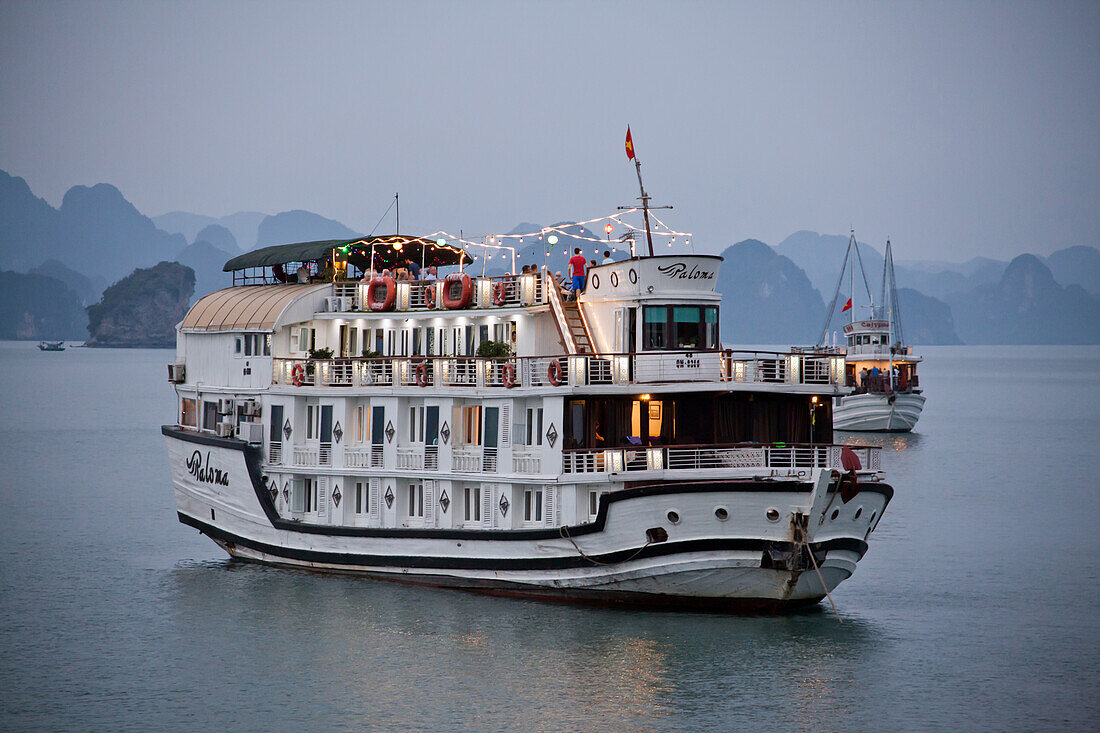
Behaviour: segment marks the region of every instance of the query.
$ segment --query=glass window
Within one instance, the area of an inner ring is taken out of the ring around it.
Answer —
[[[198,417],[196,400],[192,398],[183,398],[181,408],[181,418],[180,423],[182,426],[197,427],[197,423]]]
[[[542,522],[542,503],[543,493],[541,489],[524,490],[524,521],[529,522]]]
[[[265,334],[263,337],[263,356],[271,356],[271,340],[272,338],[271,334]]]
[[[705,348],[710,349],[720,349],[721,346],[719,338],[718,307],[705,307],[704,312],[705,336],[706,337]]]
[[[238,356],[242,354],[242,337],[238,335],[235,339],[235,349],[234,353]]]
[[[700,320],[700,307],[676,306],[672,308],[673,334],[673,343],[676,349],[700,349],[702,341],[702,332]]]
[[[666,349],[668,342],[667,334],[668,330],[667,315],[668,307],[660,306],[646,306],[644,310],[643,327],[643,349],[650,350]]]
[[[466,487],[464,490],[464,521],[481,522],[481,508],[480,487]]]
[[[203,428],[206,430],[215,430],[217,419],[217,412],[218,406],[216,401],[203,401]]]

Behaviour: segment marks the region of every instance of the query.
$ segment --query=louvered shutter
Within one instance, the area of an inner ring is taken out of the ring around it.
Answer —
[[[553,526],[556,524],[554,516],[557,502],[555,500],[554,491],[554,487],[543,485],[543,520],[545,526]]]
[[[424,521],[426,527],[434,527],[434,481],[423,481],[424,507]]]
[[[511,445],[511,419],[510,421],[511,406],[510,402],[505,402],[501,407],[500,413],[501,425],[501,446],[506,447]]]
[[[381,478],[371,477],[369,481],[368,499],[369,503],[369,515],[372,519],[376,519],[380,516],[381,494],[380,496]]]
[[[321,477],[316,480],[316,494],[318,522],[324,523],[328,521],[328,503],[327,499],[329,479],[328,477]]]
[[[480,494],[481,492],[482,511],[481,513],[483,525],[489,527],[498,525],[494,513],[498,511],[498,507],[494,505],[494,493],[492,484],[482,484]]]

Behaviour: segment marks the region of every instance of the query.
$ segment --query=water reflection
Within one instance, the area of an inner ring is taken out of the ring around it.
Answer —
[[[900,433],[883,433],[835,431],[834,436],[834,443],[862,447],[877,447],[896,452],[901,452],[918,448],[922,440],[921,434],[916,432]]]

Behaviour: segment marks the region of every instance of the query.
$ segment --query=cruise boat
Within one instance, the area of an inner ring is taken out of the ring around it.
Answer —
[[[888,239],[886,244],[880,306],[875,306],[868,287],[870,318],[858,321],[850,299],[844,309],[852,313],[851,322],[843,326],[846,361],[846,384],[852,392],[834,397],[833,428],[840,431],[909,432],[914,428],[920,416],[926,399],[920,387],[916,365],[922,360],[904,343],[897,300],[891,244]],[[853,274],[856,261],[863,270],[853,232],[850,238],[848,250],[840,276],[842,282],[845,268],[850,264]],[[825,322],[827,327],[837,300],[834,294],[834,303]],[[855,261],[851,261],[851,252],[856,254]]]
[[[843,356],[821,352],[742,352],[721,348],[716,280],[721,257],[701,255],[638,256],[589,268],[583,292],[572,300],[545,267],[503,276],[470,275],[469,257],[454,239],[389,235],[268,247],[229,260],[234,286],[202,297],[179,324],[176,358],[167,371],[178,395],[177,421],[164,427],[179,518],[241,560],[546,600],[682,609],[779,610],[818,602],[853,573],[892,495],[875,447],[848,448],[832,443],[832,398],[845,393]],[[455,270],[440,280],[400,280],[371,274],[407,258]],[[309,262],[324,262],[322,280],[297,284],[288,272],[312,280]]]

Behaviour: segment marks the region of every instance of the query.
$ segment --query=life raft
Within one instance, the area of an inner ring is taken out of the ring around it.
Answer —
[[[424,298],[426,309],[434,309],[436,305],[436,290],[434,284],[429,284],[424,287]]]
[[[495,306],[503,306],[505,303],[505,288],[503,282],[498,282],[493,285],[492,301]]]
[[[422,359],[415,362],[414,373],[418,386],[423,387],[428,386],[428,372],[426,360]]]
[[[448,309],[463,309],[469,306],[473,291],[473,283],[471,278],[463,273],[452,273],[445,278],[443,283],[442,300],[443,306]]]
[[[502,381],[505,387],[510,389],[516,386],[515,373],[515,366],[511,363],[505,363],[502,367]]]
[[[396,284],[392,277],[374,277],[367,286],[366,298],[368,306],[372,311],[387,311],[392,309],[396,298]],[[377,296],[380,287],[385,289],[385,294],[380,300]]]
[[[300,364],[295,364],[292,370],[292,382],[294,386],[301,386],[304,379],[304,367]]]

